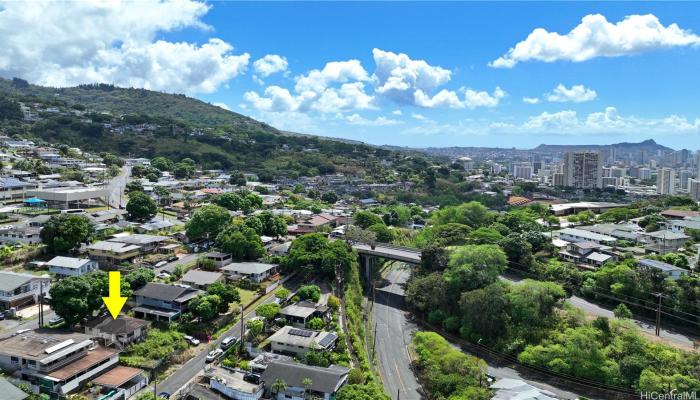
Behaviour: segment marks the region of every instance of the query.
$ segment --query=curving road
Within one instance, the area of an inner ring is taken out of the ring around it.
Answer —
[[[410,366],[411,360],[408,350],[408,346],[412,339],[412,334],[417,330],[417,326],[406,319],[400,299],[392,293],[403,292],[402,287],[410,275],[410,271],[403,269],[393,269],[384,277],[390,284],[375,291],[375,301],[372,307],[372,314],[373,320],[376,324],[376,355],[385,390],[394,400],[418,400],[422,398],[418,391],[420,386]]]

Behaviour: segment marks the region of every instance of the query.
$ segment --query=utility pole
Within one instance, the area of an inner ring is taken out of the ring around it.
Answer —
[[[374,331],[373,343],[372,352],[373,356],[375,353],[376,346],[377,330],[377,322],[375,322]]]
[[[654,293],[653,295],[659,298],[658,299],[658,300],[656,312],[656,328],[655,332],[656,336],[660,336],[661,315],[661,311],[663,294],[659,292],[660,293]]]
[[[39,303],[39,315],[38,324],[40,328],[43,328],[44,324],[43,317],[43,311],[44,291],[43,287],[44,283],[43,280],[40,280],[40,284]]]
[[[241,331],[238,349],[239,349],[239,355],[242,353],[244,337],[244,321],[243,306],[244,305],[240,304],[241,320]]]

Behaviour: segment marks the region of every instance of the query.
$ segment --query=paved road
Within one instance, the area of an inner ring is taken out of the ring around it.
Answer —
[[[174,394],[186,385],[199,373],[203,371],[205,364],[205,360],[210,345],[215,344],[217,349],[222,339],[228,336],[234,336],[239,337],[241,330],[241,324],[240,321],[223,334],[216,340],[211,342],[198,354],[178,369],[164,381],[157,384],[157,390],[159,393],[164,391],[169,393]],[[256,316],[254,309],[244,315],[246,321],[251,318]],[[271,296],[260,304],[265,304],[274,301],[275,296]],[[297,284],[288,283],[288,287],[291,291],[296,288]]]
[[[0,326],[3,329],[0,333],[0,339],[5,338],[10,336],[19,330],[24,329],[39,329],[38,316],[30,320],[24,321],[10,320],[6,320],[0,321]],[[44,312],[44,318],[45,324],[48,324],[48,321],[55,316],[55,313],[47,307],[45,307]]]
[[[192,254],[188,254],[181,258],[175,261],[173,261],[160,267],[155,270],[157,274],[164,271],[172,274],[175,268],[179,265],[185,266],[191,263],[195,262],[200,254],[198,253],[194,253]]]
[[[395,296],[382,290],[376,290],[375,301],[372,311],[373,321],[377,324],[376,335],[376,345],[375,349],[385,390],[393,399],[412,400],[422,399],[418,391],[419,385],[410,367],[411,361],[408,351],[408,346],[412,339],[412,335],[417,329],[416,325],[406,319],[405,314]],[[400,286],[405,283],[410,275],[409,271],[405,269],[392,269],[385,277],[391,287]]]
[[[109,193],[109,202],[111,207],[115,208],[119,208],[120,204],[124,206],[127,199],[122,198],[123,192],[131,172],[131,167],[124,165],[119,175],[109,180],[106,188]]]

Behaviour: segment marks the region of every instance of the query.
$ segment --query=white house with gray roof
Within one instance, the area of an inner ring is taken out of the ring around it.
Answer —
[[[81,276],[98,270],[98,262],[94,260],[72,257],[56,256],[45,264],[49,267],[49,272],[56,274],[59,278],[71,276]]]
[[[47,295],[49,291],[51,278],[47,275],[41,276],[8,272],[0,272],[0,310],[7,310],[11,308],[19,308],[37,303],[41,294],[43,288],[43,294]]]
[[[245,279],[258,283],[263,281],[277,272],[277,265],[257,262],[242,262],[238,263],[234,263],[224,266],[221,270],[225,272],[228,278],[233,279],[231,280]]]

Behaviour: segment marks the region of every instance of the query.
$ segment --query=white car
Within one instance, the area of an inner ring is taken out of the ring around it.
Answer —
[[[49,325],[55,325],[60,323],[64,321],[65,320],[61,317],[57,315],[48,320]]]
[[[200,340],[197,339],[191,336],[185,336],[184,339],[192,345],[195,346],[199,345],[201,343]]]
[[[206,362],[209,363],[214,361],[218,359],[224,352],[221,348],[213,350],[207,354],[206,358]]]

